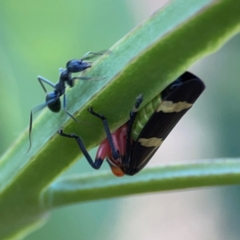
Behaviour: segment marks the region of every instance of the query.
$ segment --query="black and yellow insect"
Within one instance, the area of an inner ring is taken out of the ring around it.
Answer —
[[[84,155],[91,166],[96,169],[100,168],[105,158],[106,158],[113,172],[116,176],[133,175],[139,172],[146,165],[174,127],[182,117],[191,107],[205,89],[204,83],[196,76],[189,72],[185,72],[176,80],[167,87],[157,96],[139,111],[137,111],[142,101],[142,95],[137,97],[134,107],[130,113],[130,117],[127,123],[126,123],[112,133],[110,132],[107,120],[104,116],[95,112],[90,107],[89,112],[102,120],[107,137],[100,145],[94,162],[88,153],[81,138],[74,134],[65,134],[62,130],[58,131],[60,135],[65,137],[77,139],[76,140]]]

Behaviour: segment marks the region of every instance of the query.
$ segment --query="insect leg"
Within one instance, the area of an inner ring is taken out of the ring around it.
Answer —
[[[42,103],[44,104],[41,104],[33,108],[30,113],[30,117],[29,130],[29,147],[27,151],[27,154],[31,148],[32,143],[31,136],[32,129],[33,115],[34,114],[40,111],[45,107],[47,106],[47,103]]]
[[[71,114],[66,110],[66,103],[67,99],[66,101],[66,96],[64,93],[63,98],[63,108],[67,115],[71,117],[74,121],[78,123],[78,120]]]
[[[98,80],[103,80],[106,78],[100,77],[74,77],[70,79],[71,81],[78,80],[85,80],[89,81],[90,80],[95,80],[93,81]]]
[[[55,84],[52,83],[52,82],[45,78],[41,76],[38,76],[37,78],[45,93],[47,93],[47,91],[43,83],[43,82],[49,85],[54,88],[55,88]]]
[[[116,149],[115,145],[114,145],[112,137],[109,126],[107,120],[104,116],[93,111],[93,108],[89,108],[88,111],[93,115],[101,119],[106,133],[107,137],[112,153],[113,158],[117,160],[117,159],[121,158],[120,155],[120,154]]]
[[[94,161],[92,159],[85,147],[85,146],[81,138],[78,136],[74,134],[65,134],[61,128],[58,132],[58,134],[64,137],[72,138],[75,139],[79,147],[87,160],[91,166],[95,169],[99,169],[101,166],[103,162],[103,159],[99,158]]]
[[[136,118],[138,109],[143,100],[143,96],[141,93],[136,99],[136,101],[133,108],[130,113],[130,117],[128,123],[127,137],[126,142],[126,158],[124,160],[126,161],[125,164],[127,164],[127,161],[128,161],[130,156],[131,140],[131,136],[132,128],[135,118]]]

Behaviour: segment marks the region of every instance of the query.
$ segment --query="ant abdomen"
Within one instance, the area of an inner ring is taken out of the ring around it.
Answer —
[[[49,93],[46,96],[46,102],[49,109],[53,112],[59,112],[61,109],[61,102],[59,96],[55,95],[57,94],[53,92]]]

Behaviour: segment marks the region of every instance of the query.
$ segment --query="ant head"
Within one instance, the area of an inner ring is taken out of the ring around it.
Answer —
[[[66,67],[68,71],[68,72],[73,73],[75,73],[83,71],[86,69],[91,67],[91,62],[85,62],[82,60],[71,60],[67,62]]]

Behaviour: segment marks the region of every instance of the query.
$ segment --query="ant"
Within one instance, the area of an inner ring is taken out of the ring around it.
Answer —
[[[72,77],[72,73],[82,72],[93,65],[91,62],[85,62],[85,60],[89,60],[94,58],[100,56],[109,51],[102,51],[100,52],[88,52],[84,54],[82,58],[78,60],[77,59],[71,60],[66,63],[66,69],[59,68],[60,74],[59,81],[55,84],[50,81],[42,76],[38,76],[37,78],[42,88],[46,94],[46,99],[45,103],[43,103],[33,108],[30,113],[29,138],[30,145],[27,153],[31,148],[32,142],[31,138],[33,115],[34,114],[40,111],[47,106],[52,112],[59,112],[61,109],[61,102],[60,98],[63,94],[63,109],[71,118],[77,122],[73,115],[70,114],[66,109],[66,104],[67,104],[65,92],[66,84],[70,87],[74,87],[74,80],[92,80],[97,79],[92,77],[85,77],[81,76],[77,77]],[[55,91],[48,93],[43,83],[50,85]]]

